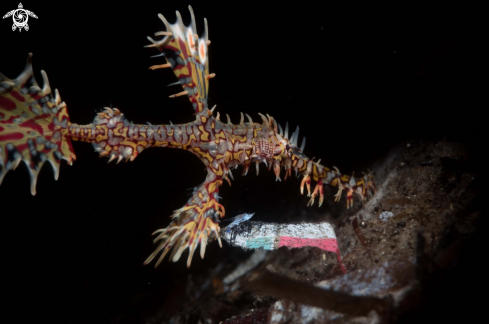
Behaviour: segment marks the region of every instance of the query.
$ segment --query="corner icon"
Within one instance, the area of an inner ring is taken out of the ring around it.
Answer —
[[[13,10],[9,12],[3,16],[3,19],[7,18],[11,16],[13,17],[13,21],[12,30],[15,31],[18,27],[18,29],[20,33],[23,27],[27,32],[29,29],[29,27],[27,23],[28,21],[28,17],[30,16],[37,19],[38,17],[32,12],[28,10],[23,9],[23,7],[22,3],[19,3],[18,8]]]

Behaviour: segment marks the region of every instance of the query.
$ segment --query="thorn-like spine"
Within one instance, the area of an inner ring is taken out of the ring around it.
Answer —
[[[305,147],[306,139],[306,137],[304,137],[303,140],[302,145],[301,143],[300,151],[303,152]]]
[[[155,36],[173,36],[173,33],[168,31],[162,31],[154,33]]]
[[[256,163],[256,171],[258,177],[259,174],[259,161],[254,162]]]
[[[297,145],[299,130],[299,126],[297,125],[296,129],[293,134],[292,137],[291,142],[295,145]]]
[[[110,116],[111,118],[113,115],[113,110],[109,107],[104,107],[104,112]]]
[[[185,95],[189,94],[188,93],[188,91],[184,90],[186,91],[183,91],[173,95],[170,95],[169,98],[173,98]]]
[[[150,58],[165,57],[166,55],[166,53],[162,52],[162,53],[151,56],[150,57]]]
[[[168,31],[171,31],[171,29],[170,25],[166,19],[162,14],[158,14],[158,16],[162,22],[163,22],[165,26]]]
[[[268,120],[263,114],[259,113],[258,114],[262,119],[263,123],[263,127],[265,127],[269,124]]]
[[[149,69],[154,70],[164,68],[168,68],[170,67],[171,69],[171,65],[170,63],[166,63],[164,64],[158,65],[154,65],[150,67],[149,68]]]
[[[113,153],[107,163],[109,163],[117,158],[118,157],[114,154]]]
[[[268,114],[266,114],[267,118],[268,118],[269,126],[271,126],[273,118]]]
[[[253,125],[254,124],[252,118],[250,116],[250,114],[249,116],[246,112],[245,114],[247,117],[250,124],[251,125]]]
[[[191,22],[190,27],[192,30],[192,31],[196,32],[196,22],[194,13],[192,8],[189,4],[188,8],[191,16]]]
[[[231,183],[228,177],[226,177],[228,176],[224,174],[223,176],[223,180],[224,178],[228,183],[230,187],[231,185]]]

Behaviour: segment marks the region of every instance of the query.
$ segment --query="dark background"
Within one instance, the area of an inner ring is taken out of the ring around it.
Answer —
[[[23,2],[24,8],[33,11],[39,18],[29,18],[30,31],[11,32],[12,18],[0,21],[0,72],[13,79],[22,71],[28,53],[32,51],[36,79],[41,83],[40,69],[46,70],[53,89],[57,88],[67,104],[72,123],[88,124],[104,106],[118,107],[133,123],[185,123],[193,120],[191,105],[185,97],[169,100],[168,96],[181,90],[165,86],[177,80],[170,70],[150,71],[149,66],[163,63],[163,58],[149,59],[158,51],[142,47],[150,43],[145,37],[165,28],[157,16],[160,12],[171,22],[176,21],[175,10],[179,10],[187,24],[191,21],[187,7],[190,3],[194,9],[199,35],[203,30],[203,17],[208,18],[210,70],[218,75],[210,83],[210,106],[216,104],[222,120],[227,113],[236,124],[242,111],[259,121],[258,112],[271,114],[283,125],[288,121],[292,130],[298,124],[307,140],[305,155],[322,159],[322,165],[337,166],[345,174],[358,173],[372,167],[393,145],[422,138],[461,140],[474,149],[481,131],[482,119],[468,103],[470,96],[466,85],[470,80],[471,47],[461,29],[464,16],[459,9],[408,3],[391,7],[324,2],[320,5],[305,1],[264,6],[264,2],[237,2],[179,1],[123,2],[75,2],[63,5],[42,1]],[[28,171],[23,164],[15,171],[7,174],[0,189],[0,212],[3,227],[1,250],[4,287],[3,315],[18,317],[18,322],[50,318],[52,322],[86,323],[107,322],[126,309],[129,301],[142,294],[154,294],[154,310],[165,304],[169,313],[179,306],[173,298],[184,287],[188,273],[206,273],[222,259],[244,258],[246,254],[226,246],[220,249],[215,242],[208,246],[205,259],[195,256],[190,269],[186,269],[186,253],[178,263],[165,262],[157,269],[141,264],[153,250],[150,233],[168,225],[172,211],[183,206],[188,198],[189,189],[205,180],[204,166],[196,157],[185,151],[155,148],[145,150],[134,162],[115,164],[97,156],[89,144],[74,142],[77,159],[70,168],[63,162],[58,182],[54,181],[51,166],[44,166],[39,176],[36,197],[30,196]],[[252,167],[247,177],[241,177],[242,167],[235,171],[232,189],[225,183],[220,191],[228,218],[244,212],[255,212],[254,220],[282,222],[320,220],[328,210],[306,206],[308,199],[299,194],[300,181],[294,178],[279,184],[262,164],[259,178]],[[0,7],[2,16],[19,5],[17,1],[3,1]]]

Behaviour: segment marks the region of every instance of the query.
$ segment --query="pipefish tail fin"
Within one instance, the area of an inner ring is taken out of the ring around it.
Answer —
[[[66,104],[62,102],[57,89],[53,97],[47,74],[41,70],[44,85],[41,89],[34,76],[32,66],[32,54],[29,53],[26,66],[21,74],[16,79],[11,79],[0,73],[0,185],[7,172],[16,168],[22,160],[25,163],[29,171],[31,183],[30,187],[32,195],[36,195],[36,185],[38,173],[45,162],[49,161],[54,171],[55,179],[58,179],[59,173],[60,160],[66,160],[70,164],[76,159],[68,133],[70,122]]]

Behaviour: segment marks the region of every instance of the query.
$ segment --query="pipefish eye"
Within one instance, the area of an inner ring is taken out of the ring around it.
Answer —
[[[290,147],[287,143],[286,148],[287,153],[288,152],[290,148]]]

